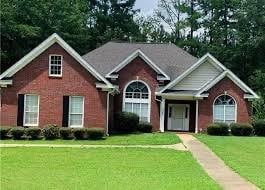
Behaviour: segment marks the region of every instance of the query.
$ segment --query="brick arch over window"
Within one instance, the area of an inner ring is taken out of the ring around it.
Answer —
[[[140,120],[141,121],[150,122],[151,99],[151,91],[149,85],[143,81],[139,80],[133,80],[128,83],[125,86],[123,93],[123,111],[135,113],[139,116]]]

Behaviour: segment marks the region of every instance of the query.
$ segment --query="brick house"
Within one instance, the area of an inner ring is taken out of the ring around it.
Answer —
[[[217,122],[249,122],[251,114],[251,100],[259,97],[252,90],[228,69],[211,55],[207,54],[198,59],[183,50],[172,44],[134,43],[126,43],[110,42],[86,54],[81,56],[56,34],[53,34],[14,65],[0,75],[1,94],[0,125],[19,126],[43,126],[50,123],[65,127],[100,127],[105,128],[107,133],[114,123],[113,118],[114,113],[124,111],[137,113],[141,121],[152,122],[153,130],[162,132],[166,130],[197,132],[205,128],[208,123]]]

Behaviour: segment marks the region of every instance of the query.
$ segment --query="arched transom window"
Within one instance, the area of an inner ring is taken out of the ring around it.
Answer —
[[[214,103],[213,114],[214,112],[214,122],[220,122],[231,123],[236,122],[236,103],[233,97],[232,97],[228,95],[222,95],[218,97],[217,97]]]
[[[123,109],[124,111],[129,112],[135,113],[139,116],[140,120],[141,121],[145,121],[150,122],[150,97],[151,99],[149,87],[144,83],[140,81],[132,81],[134,82],[130,82],[124,90]]]

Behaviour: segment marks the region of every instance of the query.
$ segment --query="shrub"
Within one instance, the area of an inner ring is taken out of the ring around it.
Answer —
[[[75,138],[75,139],[79,140],[83,140],[87,138],[87,130],[84,128],[73,128],[73,134]]]
[[[231,133],[232,135],[237,136],[249,136],[251,135],[253,131],[253,127],[249,124],[239,123],[232,123],[231,125],[230,123]]]
[[[87,128],[87,134],[89,138],[94,140],[101,139],[104,137],[105,132],[103,128]]]
[[[207,127],[207,134],[212,135],[225,136],[229,135],[229,126],[227,124],[223,123],[212,123],[214,124],[209,124]]]
[[[265,120],[258,120],[253,123],[254,130],[256,135],[261,136],[265,136]]]
[[[31,139],[38,139],[39,138],[41,133],[41,129],[37,127],[28,127],[30,128],[26,128],[25,131],[25,135],[29,137]]]
[[[21,139],[24,134],[24,128],[22,127],[15,127],[10,129],[10,133],[12,136],[12,138],[17,140]]]
[[[141,132],[147,133],[151,133],[152,131],[152,124],[148,122],[140,122],[137,126],[137,130]]]
[[[5,139],[8,138],[8,132],[9,132],[11,128],[12,127],[2,126],[0,128],[0,137],[1,139]]]
[[[139,123],[139,116],[136,114],[128,112],[121,112],[115,115],[115,127],[118,131],[119,132],[126,133],[130,133],[136,131],[137,127],[137,126]]]
[[[59,137],[59,127],[57,125],[53,124],[49,124],[45,126],[42,131],[45,138],[45,139],[50,140],[51,140],[55,139]]]
[[[71,128],[70,128],[63,127],[59,129],[60,137],[65,140],[73,139],[73,133]]]

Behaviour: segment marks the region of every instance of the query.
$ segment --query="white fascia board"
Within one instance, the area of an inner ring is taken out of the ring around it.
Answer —
[[[167,89],[171,88],[181,81],[184,78],[197,68],[203,63],[207,60],[209,60],[211,64],[213,64],[218,70],[222,70],[224,71],[228,69],[223,65],[215,58],[209,53],[206,53],[206,54],[199,59],[199,60],[183,73],[178,77],[171,82],[162,89],[160,90],[160,94],[161,93]]]
[[[11,80],[0,80],[0,87],[7,87],[8,85],[12,85],[13,81]]]
[[[166,80],[170,80],[170,77],[161,69],[149,58],[139,49],[138,49],[135,51],[124,60],[120,63],[105,76],[107,78],[111,78],[112,73],[114,73],[119,71],[132,61],[134,59],[139,56],[140,57],[153,69],[158,73],[164,75],[166,79]]]
[[[35,48],[16,63],[3,73],[0,76],[0,80],[5,77],[11,77],[17,72],[29,63],[35,58],[56,42],[62,47],[74,58],[87,70],[97,79],[104,82],[105,83],[110,87],[112,87],[112,84],[110,83],[102,76],[90,65],[71,47],[58,35],[54,33]]]
[[[227,77],[231,80],[239,87],[245,92],[250,92],[254,99],[255,98],[259,98],[259,96],[251,89],[242,81],[234,74],[229,70],[227,70],[225,71],[210,83],[201,89],[196,95],[196,97],[201,97],[203,92],[209,90],[211,88],[220,81],[224,78]]]

